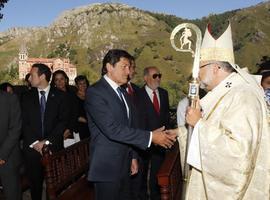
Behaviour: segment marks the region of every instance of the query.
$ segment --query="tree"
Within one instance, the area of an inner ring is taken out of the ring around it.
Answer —
[[[68,58],[72,61],[75,62],[75,58],[77,54],[77,51],[76,50],[71,48],[67,43],[62,43],[58,45],[57,45],[55,49],[46,57],[51,58],[59,57],[64,58]]]
[[[4,9],[4,4],[8,2],[8,0],[0,0],[0,12],[3,7]],[[1,12],[0,15],[0,21],[3,17],[3,15]]]

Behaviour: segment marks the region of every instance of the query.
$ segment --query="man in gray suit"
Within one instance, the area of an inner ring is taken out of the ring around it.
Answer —
[[[19,145],[19,139],[21,131],[21,112],[19,102],[16,96],[0,91],[0,112],[1,110],[0,119],[0,178],[4,189],[4,193],[7,200],[21,200],[21,192],[19,180],[19,168],[21,161]]]

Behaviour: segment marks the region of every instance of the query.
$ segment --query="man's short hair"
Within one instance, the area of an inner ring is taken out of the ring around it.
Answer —
[[[25,81],[29,82],[30,73],[27,73],[25,76]]]
[[[257,65],[260,67],[257,72],[256,74],[261,75],[262,75],[262,77],[261,81],[262,81],[266,78],[270,76],[270,57],[268,60],[266,57],[266,60],[259,64]]]
[[[107,71],[106,64],[109,63],[114,66],[116,63],[120,61],[120,58],[126,58],[131,61],[132,57],[127,51],[119,49],[111,49],[113,50],[109,50],[105,56],[103,60],[103,62],[101,74],[104,75],[108,72]]]
[[[34,67],[38,69],[38,74],[40,77],[43,73],[44,74],[47,81],[48,83],[50,80],[51,76],[51,72],[50,68],[46,65],[42,63],[36,63],[32,65],[32,69]]]
[[[149,67],[145,67],[143,73],[144,77],[145,76],[149,75],[149,71],[152,69],[154,69],[158,70],[159,69],[155,66],[147,66]]]

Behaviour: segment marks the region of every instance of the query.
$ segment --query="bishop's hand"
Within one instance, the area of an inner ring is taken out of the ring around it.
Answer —
[[[188,107],[186,114],[186,121],[188,125],[189,123],[189,125],[194,127],[198,121],[202,118],[201,108],[199,103],[199,99],[196,103],[196,107],[195,108],[191,107]]]

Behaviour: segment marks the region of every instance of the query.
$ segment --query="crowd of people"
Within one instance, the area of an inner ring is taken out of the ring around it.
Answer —
[[[188,107],[188,100],[179,103],[178,116],[179,128],[171,127],[169,111],[169,96],[167,91],[160,87],[162,74],[157,66],[149,66],[144,68],[143,73],[144,84],[141,88],[132,82],[136,72],[136,61],[126,50],[112,49],[108,51],[103,60],[100,79],[95,83],[91,85],[85,76],[80,75],[75,78],[75,86],[69,85],[69,79],[66,73],[60,69],[52,74],[50,68],[44,64],[38,63],[33,65],[27,78],[28,84],[16,98],[14,86],[8,83],[1,84],[0,99],[0,177],[7,200],[21,200],[21,193],[19,181],[20,164],[23,163],[30,183],[31,196],[33,200],[42,200],[43,170],[40,161],[44,144],[49,141],[54,152],[63,149],[63,141],[72,137],[74,132],[78,132],[81,139],[90,137],[90,163],[88,175],[88,180],[94,183],[95,189],[95,199],[100,200],[159,200],[160,196],[156,175],[165,157],[165,151],[173,146],[178,137],[181,156],[184,158],[187,132],[186,125],[194,127],[186,161],[191,168],[188,187],[186,191],[186,199],[269,199],[270,169],[270,159],[268,155],[270,150],[269,119],[267,115],[267,103],[269,110],[270,70],[269,63],[261,67],[258,73],[263,76],[260,83],[254,78],[235,64],[229,26],[222,37],[229,35],[225,46],[210,45],[212,38],[207,29],[202,45],[201,52],[199,77],[200,85],[208,93],[200,93],[196,107]]]
[[[56,71],[52,74],[50,69],[46,65],[37,63],[33,65],[30,72],[26,77],[26,86],[14,86],[9,83],[3,83],[0,85],[1,93],[1,106],[5,109],[1,110],[2,123],[6,122],[5,126],[6,128],[5,135],[1,135],[0,158],[4,160],[6,164],[0,164],[0,175],[3,170],[5,176],[0,176],[1,180],[6,198],[11,200],[20,199],[21,195],[19,179],[22,167],[29,181],[32,199],[41,199],[43,186],[43,169],[40,161],[42,154],[42,149],[46,140],[50,141],[53,150],[57,151],[63,148],[63,144],[64,140],[74,137],[74,133],[78,133],[81,140],[90,137],[84,105],[86,90],[89,84],[87,78],[82,75],[77,76],[75,80],[75,86],[70,86],[68,77],[64,71],[60,70]],[[10,179],[5,177],[10,175]]]
[[[75,87],[70,85],[68,76],[63,70],[57,70],[53,74],[45,64],[37,63],[32,66],[30,73],[25,77],[26,86],[17,88],[9,83],[1,84],[2,93],[15,99],[20,107],[12,106],[13,100],[7,105],[1,105],[7,108],[18,109],[13,113],[17,113],[16,134],[6,130],[8,134],[16,135],[16,140],[11,148],[18,146],[21,152],[16,155],[18,163],[23,163],[26,174],[30,184],[31,197],[36,200],[42,199],[43,179],[43,169],[40,161],[42,156],[42,149],[46,141],[50,142],[52,151],[58,151],[63,149],[63,142],[67,139],[73,137],[73,132],[78,132],[81,139],[89,137],[91,132],[90,156],[91,162],[89,173],[89,180],[94,182],[97,188],[96,195],[98,199],[108,199],[112,196],[117,196],[116,199],[147,199],[149,195],[154,199],[159,199],[159,189],[157,183],[156,175],[165,155],[165,150],[173,145],[176,135],[166,135],[164,130],[169,128],[169,105],[168,92],[160,87],[162,74],[156,66],[145,67],[143,76],[146,84],[141,88],[131,82],[136,72],[136,66],[135,59],[124,50],[115,49],[109,51],[104,60],[102,71],[102,82],[109,81],[105,85],[114,81],[118,81],[120,87],[118,92],[122,92],[120,98],[112,94],[108,87],[106,92],[99,88],[100,95],[96,98],[92,91],[97,83],[89,87],[89,82],[85,76],[80,75],[75,78]],[[16,180],[10,179],[9,184],[2,182],[7,199],[21,199],[19,180],[20,165],[11,172]],[[108,185],[108,191],[103,191],[104,185],[103,180],[110,180],[117,179]],[[111,125],[120,126],[126,126],[126,129],[120,130],[123,136]],[[99,100],[100,96],[108,95],[106,102]],[[120,103],[121,108],[126,112],[124,116],[120,115],[122,110],[118,109]],[[7,163],[11,163],[11,158],[7,159],[3,157]],[[13,191],[5,190],[13,187]],[[128,144],[133,144],[133,150]],[[113,71],[119,67],[118,71]],[[88,94],[85,92],[89,88]],[[108,130],[103,130],[108,126]],[[101,103],[106,105],[98,105]]]

